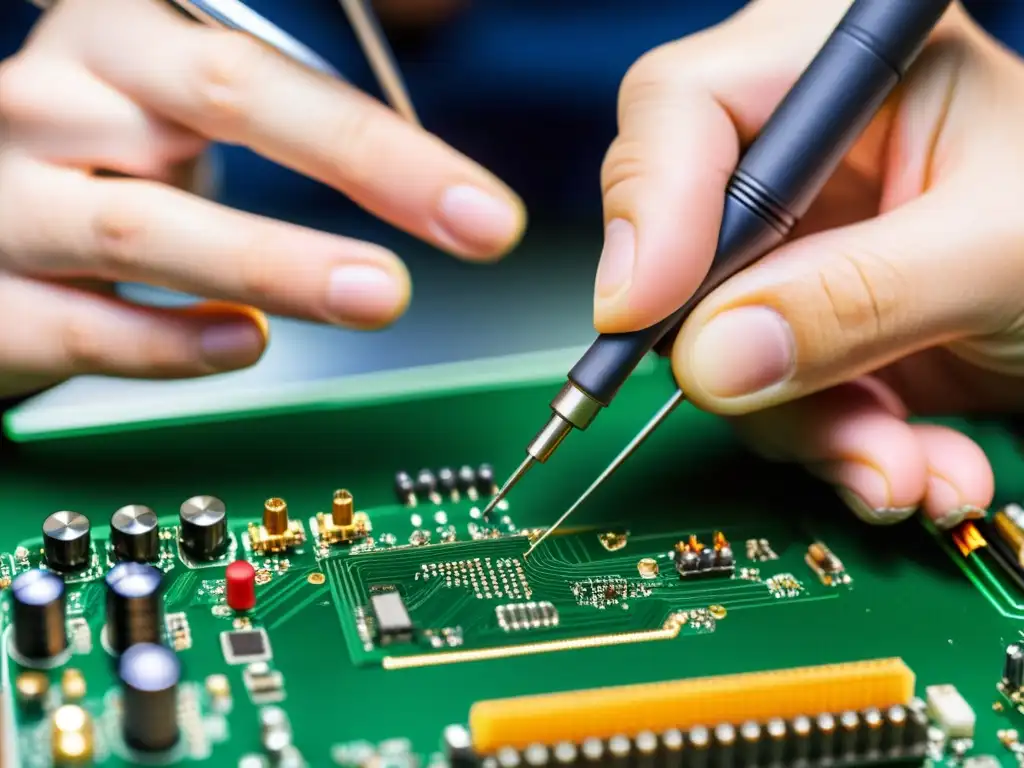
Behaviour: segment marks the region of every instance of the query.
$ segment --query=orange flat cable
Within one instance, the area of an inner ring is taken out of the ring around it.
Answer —
[[[472,708],[469,717],[474,749],[481,755],[489,755],[506,746],[521,749],[536,743],[551,745],[563,741],[581,742],[589,737],[608,738],[618,734],[632,736],[642,731],[660,732],[675,728],[685,730],[697,725],[712,727],[724,722],[738,724],[751,720],[763,722],[776,717],[784,718],[908,704],[913,696],[915,676],[900,658],[876,660],[587,690],[477,702]]]

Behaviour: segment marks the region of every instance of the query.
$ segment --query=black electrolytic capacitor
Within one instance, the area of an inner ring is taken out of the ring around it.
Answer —
[[[1024,649],[1019,643],[1013,643],[1006,648],[1003,672],[1003,681],[1006,688],[1011,692],[1016,691],[1024,687]]]
[[[91,545],[90,524],[88,518],[81,513],[70,511],[58,511],[48,516],[43,524],[44,553],[47,566],[52,569],[64,572],[73,572],[85,567],[90,563]]]
[[[159,532],[156,513],[148,506],[134,504],[123,507],[114,512],[110,522],[111,543],[118,560],[140,562],[151,562],[158,559],[160,552]]]
[[[484,496],[493,494],[497,491],[497,487],[493,467],[489,464],[480,464],[476,471],[476,486],[478,493]]]
[[[398,471],[395,476],[394,487],[396,497],[401,504],[409,503],[415,495],[415,484],[413,479],[406,471]]]
[[[456,479],[458,489],[465,494],[471,490],[475,490],[476,480],[476,473],[473,468],[467,465],[463,465],[458,471]]]
[[[457,489],[457,479],[454,472],[451,468],[445,467],[438,470],[436,475],[437,479],[437,487],[441,494],[445,496],[451,496]]]
[[[66,592],[63,580],[53,572],[35,569],[20,574],[13,582],[11,588],[13,621],[14,645],[19,655],[27,661],[36,662],[52,659],[65,651],[68,645],[65,622]]]
[[[433,472],[428,469],[421,469],[417,474],[414,487],[416,495],[420,498],[427,498],[436,492],[437,486],[437,479]]]
[[[177,688],[180,676],[180,663],[174,652],[164,646],[144,643],[132,646],[120,657],[119,672],[122,683],[123,736],[126,743],[136,749],[148,752],[165,751],[174,746],[180,737],[177,716]]]
[[[123,653],[131,646],[142,643],[159,643],[162,629],[161,598],[162,572],[154,566],[135,562],[122,562],[115,565],[106,575],[107,594],[106,601],[107,640],[110,647],[115,653]]]
[[[186,554],[198,561],[214,560],[223,554],[228,544],[226,507],[223,501],[218,498],[207,495],[191,497],[180,506],[180,543]]]

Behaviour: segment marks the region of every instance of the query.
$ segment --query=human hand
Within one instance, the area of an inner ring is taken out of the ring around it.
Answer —
[[[61,0],[43,18],[20,53],[0,66],[0,343],[0,396],[33,389],[82,373],[154,378],[196,376],[243,367],[257,361],[265,345],[265,319],[244,305],[279,314],[363,328],[377,327],[399,316],[409,302],[409,274],[396,256],[381,247],[228,209],[176,188],[183,171],[212,141],[244,145],[277,162],[333,186],[379,217],[460,257],[476,261],[498,257],[516,242],[525,223],[521,202],[502,183],[464,157],[353,88],[298,66],[248,37],[199,25],[157,0]],[[183,310],[145,308],[117,299],[110,286],[113,281],[144,282],[220,301]]]
[[[1024,219],[1019,210],[1024,191],[1024,64],[987,35],[955,4],[939,25],[915,67],[843,163],[790,242],[713,292],[689,317],[673,346],[673,367],[682,388],[698,406],[733,418],[740,434],[768,459],[801,462],[815,475],[835,485],[852,510],[869,522],[894,523],[921,509],[944,528],[981,514],[993,498],[993,473],[983,451],[965,435],[943,426],[907,423],[909,416],[1015,411],[1024,404]],[[646,327],[676,309],[695,291],[711,263],[720,223],[725,185],[741,154],[850,5],[838,0],[760,0],[717,28],[655,50],[636,63],[623,82],[619,105],[620,129],[602,170],[607,238],[595,286],[595,319],[599,332],[619,332]]]

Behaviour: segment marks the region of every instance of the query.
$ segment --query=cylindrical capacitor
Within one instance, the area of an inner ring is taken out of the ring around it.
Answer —
[[[157,560],[160,554],[160,545],[157,515],[152,509],[145,505],[134,504],[123,507],[115,511],[110,520],[110,530],[111,542],[116,558],[123,561],[150,562]]]
[[[455,724],[445,728],[443,734],[446,755],[448,759],[448,763],[451,768],[475,768],[477,764],[476,756],[472,747],[472,739],[470,733],[464,726]]]
[[[275,536],[280,536],[287,532],[289,525],[289,519],[287,503],[281,498],[274,497],[266,500],[264,505],[263,516],[263,526],[268,534]]]
[[[921,699],[914,697],[907,709],[907,729],[905,739],[905,746],[914,749],[927,745],[928,739],[928,732],[930,724],[925,703]]]
[[[731,768],[735,761],[736,730],[733,725],[726,723],[722,723],[714,728],[714,742],[715,764],[720,768]]]
[[[860,731],[860,719],[856,711],[844,711],[840,716],[839,721],[839,754],[843,756],[855,755],[859,751]]]
[[[105,577],[107,587],[106,614],[107,642],[114,653],[122,654],[131,646],[142,643],[159,643],[161,636],[161,597],[162,572],[152,565],[132,562],[122,562],[115,565]]]
[[[131,647],[121,656],[119,670],[123,688],[122,722],[124,741],[133,748],[150,752],[168,750],[177,743],[179,736],[177,713],[177,688],[180,676],[180,664],[174,652],[164,646],[153,644],[139,644]]]
[[[707,728],[703,726],[694,726],[687,734],[688,765],[692,768],[706,768],[709,761],[708,757],[710,750],[711,740],[711,736]]]
[[[180,540],[182,548],[188,556],[198,561],[214,560],[223,554],[228,542],[226,508],[224,502],[214,496],[202,495],[190,498],[180,506]]]
[[[495,475],[493,467],[489,464],[480,464],[475,473],[476,479],[475,483],[477,491],[480,495],[485,496],[494,494],[498,490],[495,479]]]
[[[1012,693],[1024,687],[1024,647],[1017,643],[1013,643],[1006,647],[1003,671],[1003,682],[1008,692]]]
[[[808,717],[801,715],[793,718],[791,724],[793,740],[792,745],[792,755],[793,759],[801,761],[808,759],[811,752],[811,744],[813,728],[811,721]]]
[[[683,760],[685,740],[683,733],[677,729],[670,729],[662,734],[660,740],[660,750],[662,758],[661,765],[665,768],[681,768]]]
[[[415,500],[415,483],[412,477],[406,471],[400,471],[395,474],[394,487],[396,497],[400,503],[409,504]]]
[[[623,735],[616,735],[609,739],[607,745],[607,750],[608,758],[604,764],[610,768],[628,768],[630,760],[631,744],[629,738]]]
[[[835,734],[836,730],[836,724],[834,716],[828,713],[822,713],[815,720],[815,737],[814,756],[819,759],[824,759],[831,758],[834,753]]]
[[[605,750],[603,740],[596,738],[587,738],[581,744],[580,753],[584,764],[591,766],[597,766],[602,764]]]
[[[476,482],[476,474],[472,467],[464,464],[457,472],[456,480],[458,489],[463,493],[475,496],[476,492],[475,484]]]
[[[226,601],[228,606],[235,611],[249,611],[256,605],[255,582],[255,569],[249,562],[241,560],[230,563],[225,571],[226,593]]]
[[[747,721],[740,726],[739,733],[739,764],[748,768],[755,768],[759,761],[760,744],[762,729],[756,721]]]
[[[19,575],[11,585],[14,643],[17,653],[28,662],[42,662],[53,658],[65,651],[68,645],[65,622],[66,593],[63,580],[52,572],[40,570],[30,570]]]
[[[635,768],[655,768],[655,764],[658,750],[658,738],[653,732],[647,731],[641,731],[634,738],[635,759],[634,764]]]
[[[904,707],[899,705],[895,705],[886,710],[882,743],[883,749],[888,750],[898,749],[903,746],[905,738],[907,718],[907,713]]]
[[[414,487],[414,491],[418,498],[431,498],[436,494],[437,484],[437,478],[431,470],[427,469],[421,469],[416,476]]]
[[[553,756],[554,762],[560,766],[570,766],[575,764],[578,758],[578,750],[575,744],[569,741],[562,741],[555,745],[553,751]]]
[[[772,718],[767,723],[764,729],[766,744],[764,752],[765,756],[765,762],[769,765],[780,765],[784,761],[786,749],[787,726],[784,720],[780,718]]]
[[[874,708],[870,708],[864,711],[862,719],[864,732],[863,747],[866,753],[875,753],[881,749],[882,743],[884,720],[880,711]]]
[[[46,563],[51,569],[63,572],[73,572],[89,565],[91,550],[90,522],[82,513],[70,511],[58,511],[48,516],[43,523],[44,550]]]
[[[457,479],[454,471],[448,467],[443,467],[436,472],[438,491],[444,496],[452,497],[458,490]]]

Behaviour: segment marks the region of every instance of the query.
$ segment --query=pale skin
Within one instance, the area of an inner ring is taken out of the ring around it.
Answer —
[[[228,210],[173,186],[210,139],[240,144],[335,187],[383,218],[462,258],[489,261],[516,243],[526,221],[520,201],[498,179],[366,97],[301,69],[238,36],[201,28],[151,2],[140,0],[60,0],[19,54],[0,69],[0,115],[8,128],[0,148],[0,394],[22,391],[86,372],[141,377],[195,376],[250,365],[266,344],[259,317],[235,304],[218,304],[203,313],[144,309],[113,299],[107,286],[116,279],[148,282],[273,312],[358,327],[376,327],[397,318],[409,300],[408,276],[398,257],[378,247]],[[793,240],[712,294],[687,321],[673,349],[678,381],[697,406],[728,416],[754,448],[773,460],[797,462],[836,487],[855,513],[871,523],[896,522],[919,510],[946,527],[980,513],[993,499],[993,473],[980,447],[954,429],[907,423],[909,415],[1018,411],[1024,403],[1024,279],[1024,139],[1024,65],[954,7],[940,25],[914,70],[844,163]],[[739,156],[849,5],[848,0],[760,0],[722,25],[656,50],[639,60],[622,83],[618,132],[602,171],[607,233],[595,290],[595,324],[601,332],[646,327],[678,307],[700,283],[713,255],[726,181]],[[96,178],[98,168],[138,178]],[[110,28],[99,20],[108,14],[123,23]]]

